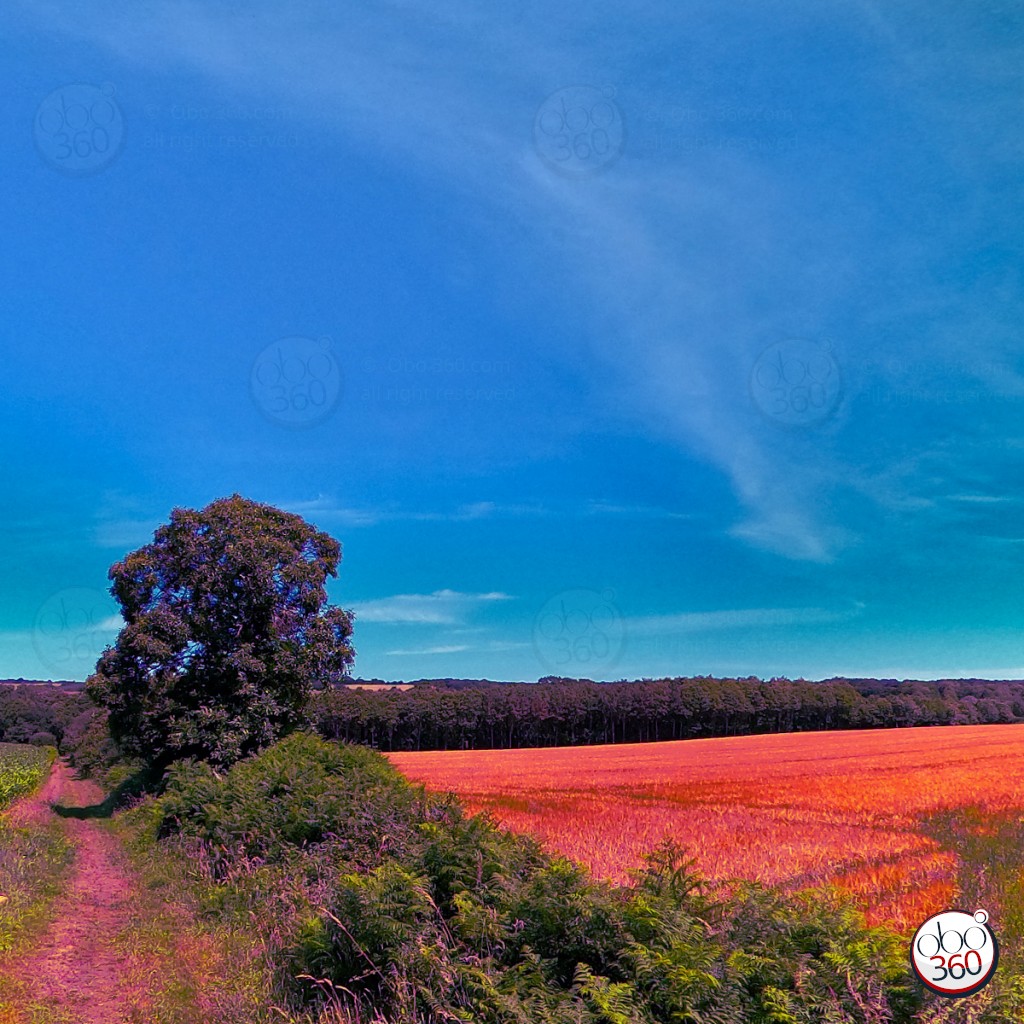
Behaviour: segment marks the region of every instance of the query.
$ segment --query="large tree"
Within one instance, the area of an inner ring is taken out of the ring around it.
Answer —
[[[183,757],[197,757],[224,766],[270,743],[301,722],[312,687],[338,679],[354,662],[351,613],[327,604],[325,578],[336,576],[341,557],[340,543],[294,514],[235,495],[198,510],[179,508],[172,511],[169,523],[156,530],[153,541],[110,567],[111,592],[120,605],[125,624],[114,646],[105,651],[87,685],[88,694],[109,712],[111,733],[121,750],[159,768]]]

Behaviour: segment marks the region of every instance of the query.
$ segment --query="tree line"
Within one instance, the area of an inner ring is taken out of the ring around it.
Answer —
[[[1024,683],[963,680],[920,682],[833,679],[821,682],[697,677],[607,683],[547,677],[535,684],[511,683],[455,687],[437,683],[401,691],[332,688],[315,695],[311,710],[314,724],[324,738],[344,740],[390,750],[484,749],[638,742],[779,732],[1024,722]]]
[[[1024,681],[953,680],[922,682],[862,679],[834,679],[821,682],[700,677],[605,683],[548,677],[534,684],[455,680],[422,681],[405,690],[326,689],[314,695],[309,711],[312,723],[324,738],[346,740],[389,750],[472,749],[636,742],[776,732],[1024,722]],[[85,695],[45,686],[0,686],[0,741],[52,743],[62,749],[87,747],[99,759],[109,746],[105,715]]]

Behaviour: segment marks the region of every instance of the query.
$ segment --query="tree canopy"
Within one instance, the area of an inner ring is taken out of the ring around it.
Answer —
[[[351,613],[327,604],[326,578],[336,576],[341,559],[341,544],[297,515],[235,495],[214,501],[201,510],[175,508],[167,524],[156,530],[153,541],[112,566],[108,574],[125,623],[114,645],[104,652],[86,686],[91,699],[108,710],[111,733],[121,750],[158,768],[188,756],[223,766],[262,748],[302,722],[311,689],[339,678],[354,662]]]

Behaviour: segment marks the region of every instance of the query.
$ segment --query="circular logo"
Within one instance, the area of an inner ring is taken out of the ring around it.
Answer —
[[[918,928],[911,942],[911,964],[916,977],[931,991],[948,997],[961,997],[973,994],[990,981],[997,967],[999,953],[996,937],[987,924],[989,918],[985,910],[979,909],[973,915],[957,910],[944,911],[929,918]]]
[[[290,337],[275,342],[264,349],[253,362],[250,378],[251,390],[254,402],[264,415],[279,425],[294,428],[311,427],[325,420],[333,411],[342,393],[343,380],[340,366],[327,339],[312,339],[304,337]]]
[[[40,156],[55,169],[70,175],[89,175],[103,170],[117,158],[123,144],[125,129],[122,113],[114,97],[114,87],[108,84],[99,87],[86,84],[69,84],[53,91],[42,101],[36,113],[34,124],[35,143]]]
[[[100,655],[117,633],[116,617],[109,597],[100,591],[87,588],[65,588],[52,595],[38,608],[33,627],[33,645],[40,660],[55,677],[61,679],[77,679],[86,677],[93,672]]]
[[[535,116],[533,136],[537,152],[547,165],[559,173],[572,178],[586,177],[604,170],[620,156],[625,142],[624,120],[611,90],[603,91],[591,86],[571,86],[555,92],[542,103]]]
[[[763,413],[778,422],[787,425],[809,425],[826,419],[838,407],[841,391],[841,379],[839,367],[829,346],[803,340],[788,340],[773,344],[763,351],[755,363],[751,373],[750,386],[754,402]]]
[[[611,668],[624,651],[625,629],[623,618],[612,601],[612,594],[609,590],[602,594],[588,589],[571,589],[550,598],[537,614],[533,629],[533,644],[538,660],[548,669],[562,675]]]

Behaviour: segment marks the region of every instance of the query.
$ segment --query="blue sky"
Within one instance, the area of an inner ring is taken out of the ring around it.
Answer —
[[[1016,4],[763,2],[361,5],[114,0],[72,7],[49,0],[12,0],[4,9],[2,216],[3,487],[0,491],[0,676],[83,678],[118,626],[105,571],[180,506],[197,507],[233,491],[298,512],[342,541],[345,556],[331,599],[356,611],[357,674],[396,679],[451,675],[527,680],[554,673],[606,679],[667,674],[1024,676],[1024,340],[1022,324],[1024,14]]]

